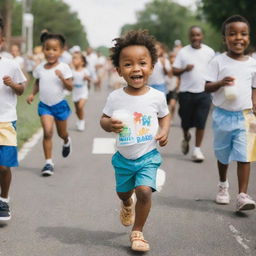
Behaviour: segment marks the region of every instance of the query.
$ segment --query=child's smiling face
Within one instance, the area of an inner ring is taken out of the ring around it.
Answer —
[[[54,64],[59,61],[58,60],[58,59],[61,55],[63,51],[63,47],[62,47],[60,42],[58,41],[60,40],[53,39],[49,39],[47,40],[46,40],[43,46],[43,52],[45,56],[45,57],[49,64]]]
[[[225,32],[224,40],[226,45],[227,45],[228,51],[228,55],[231,57],[238,57],[244,55],[245,50],[248,46],[250,42],[249,33],[249,29],[247,24],[243,22],[233,22],[226,25]]]
[[[145,46],[139,45],[131,45],[123,48],[120,54],[119,62],[119,66],[117,70],[120,76],[121,76],[127,81],[128,87],[134,91],[138,92],[142,91],[148,82],[148,78],[151,74],[153,69],[152,60],[149,50]]]

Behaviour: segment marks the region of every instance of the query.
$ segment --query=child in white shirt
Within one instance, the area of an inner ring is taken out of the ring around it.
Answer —
[[[256,161],[256,129],[255,124],[256,120],[255,116],[256,112],[256,61],[243,53],[249,44],[249,35],[250,29],[248,21],[243,16],[235,15],[228,18],[223,24],[222,30],[225,42],[227,48],[227,52],[217,56],[209,64],[206,80],[205,90],[209,92],[213,92],[213,103],[215,107],[213,114],[214,150],[218,162],[219,176],[220,180],[218,193],[216,197],[216,202],[220,204],[229,204],[230,200],[228,189],[229,185],[227,177],[227,171],[230,161],[237,161],[238,187],[238,192],[236,208],[237,211],[250,210],[255,208],[255,203],[250,196],[247,195],[247,190],[249,179],[251,161]]]
[[[101,119],[101,127],[108,132],[114,132],[118,134],[117,152],[112,159],[112,163],[115,169],[116,183],[116,189],[118,196],[122,202],[120,217],[122,224],[125,226],[133,225],[132,232],[130,236],[131,246],[132,250],[139,251],[149,251],[149,243],[144,239],[142,231],[151,207],[151,192],[156,190],[156,172],[161,163],[161,157],[156,148],[157,140],[161,146],[165,146],[167,143],[170,119],[168,108],[164,93],[147,86],[148,78],[152,71],[157,58],[154,39],[144,31],[130,31],[125,36],[116,39],[115,45],[112,49],[111,59],[118,72],[127,82],[127,86],[116,90],[109,95],[107,102],[103,110],[103,115]],[[134,202],[131,195],[135,192],[137,199],[135,210],[136,214],[134,212]]]

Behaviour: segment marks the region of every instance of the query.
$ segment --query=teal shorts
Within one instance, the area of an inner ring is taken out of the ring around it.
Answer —
[[[116,186],[116,192],[126,192],[130,191],[139,186],[146,186],[151,187],[152,191],[156,191],[156,176],[157,170],[161,163],[161,157],[159,152],[155,149],[138,158],[134,160],[128,159],[124,157],[118,152],[115,153],[112,158],[112,164],[115,170]]]

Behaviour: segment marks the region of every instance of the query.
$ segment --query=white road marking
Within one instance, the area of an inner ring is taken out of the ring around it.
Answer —
[[[18,160],[19,162],[23,160],[29,152],[38,142],[41,138],[43,134],[43,130],[41,127],[27,142],[23,144],[22,148],[19,150],[18,155]]]
[[[117,151],[116,150],[115,146],[116,140],[112,138],[94,138],[93,143],[92,153],[95,154],[113,154]]]
[[[233,235],[238,243],[245,249],[247,255],[251,256],[251,251],[250,247],[244,242],[249,242],[251,241],[243,237],[241,233],[232,225],[230,223],[229,227],[230,231],[234,234]]]

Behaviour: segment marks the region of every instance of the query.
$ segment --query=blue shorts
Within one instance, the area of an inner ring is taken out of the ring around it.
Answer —
[[[213,121],[212,128],[213,126],[214,142],[214,149],[216,157],[222,164],[229,164],[231,161],[246,162],[256,161],[256,133],[250,132],[249,125],[249,120],[256,120],[255,116],[249,110],[239,111],[229,111],[216,107],[212,114]]]
[[[152,188],[152,192],[156,190],[156,176],[157,170],[161,163],[161,157],[159,152],[155,149],[135,160],[128,159],[124,157],[118,152],[115,153],[112,158],[112,164],[115,170],[116,186],[116,192],[127,192],[139,186],[147,186]]]
[[[16,146],[12,146],[0,145],[0,166],[11,167],[17,167],[18,165],[18,155],[17,148]],[[12,121],[12,125],[16,130],[16,121],[14,121],[13,123]],[[16,135],[15,136],[16,138]]]
[[[66,100],[63,100],[57,104],[50,106],[47,105],[40,101],[38,105],[38,112],[39,116],[46,115],[50,115],[54,117],[56,119],[60,121],[62,121],[67,120],[71,112],[70,108]]]

